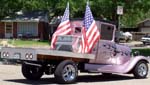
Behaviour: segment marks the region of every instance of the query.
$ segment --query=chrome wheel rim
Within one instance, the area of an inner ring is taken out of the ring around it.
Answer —
[[[76,71],[73,65],[66,65],[63,70],[63,78],[65,81],[69,81],[74,80],[76,75]]]
[[[139,65],[138,70],[138,74],[141,76],[145,76],[147,73],[147,68],[146,64],[143,63]]]

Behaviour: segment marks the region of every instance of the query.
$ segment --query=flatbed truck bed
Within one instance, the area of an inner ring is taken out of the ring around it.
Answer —
[[[47,49],[33,48],[28,48],[14,47],[16,48],[8,47],[2,47],[1,52],[2,59],[3,58],[11,59],[26,60],[37,61],[43,59],[53,59],[58,58],[56,59],[68,58],[75,59],[79,61],[81,60],[79,59],[83,60],[87,60],[96,58],[95,57],[94,54],[84,54],[71,52],[54,50]]]

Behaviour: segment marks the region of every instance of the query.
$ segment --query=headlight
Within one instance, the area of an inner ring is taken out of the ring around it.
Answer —
[[[30,53],[29,58],[32,59],[33,57],[32,53],[31,55]]]
[[[28,59],[33,59],[33,54],[31,53],[26,53],[25,58]]]
[[[3,52],[3,57],[6,57],[6,52]]]
[[[7,57],[9,57],[9,53],[7,51],[6,56]]]
[[[27,53],[26,52],[25,58],[28,59],[29,58],[29,54]]]
[[[141,55],[140,54],[140,52],[138,51],[136,51],[132,54],[135,56]]]
[[[9,53],[7,52],[3,52],[2,56],[5,57],[9,57]]]

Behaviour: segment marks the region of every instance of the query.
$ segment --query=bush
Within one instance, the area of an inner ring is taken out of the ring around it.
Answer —
[[[140,53],[140,55],[146,56],[150,56],[150,48],[146,48],[144,49],[132,49],[132,53],[136,52],[134,51],[139,51]]]

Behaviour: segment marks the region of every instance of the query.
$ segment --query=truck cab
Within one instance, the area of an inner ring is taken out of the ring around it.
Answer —
[[[93,49],[92,48],[91,54],[94,54],[95,55],[95,59],[91,59],[89,62],[89,63],[102,64],[121,64],[121,63],[126,61],[130,58],[127,57],[130,57],[131,49],[129,47],[120,45],[114,42],[115,40],[115,36],[116,26],[113,24],[108,23],[104,22],[100,22],[98,23],[97,21],[97,25],[99,29],[101,35],[101,39],[99,40]],[[81,43],[81,34],[82,36],[81,31],[82,27],[81,27],[77,26],[79,27],[74,27],[74,33],[73,31],[72,35],[58,35],[57,37],[56,46],[55,50],[68,51],[78,53],[79,47]],[[117,60],[122,59],[122,62],[121,62]],[[115,57],[118,56],[117,58]],[[118,57],[121,56],[123,57]],[[122,58],[125,57],[127,58]],[[74,24],[73,22],[72,24]]]
[[[57,37],[56,46],[55,50],[61,50],[68,51],[77,52],[78,49],[81,41],[82,32],[81,34],[82,26],[82,22],[80,21],[74,21],[74,22],[72,21],[71,23],[71,27],[73,31],[71,35],[58,35]],[[102,22],[96,21],[97,26],[99,30],[101,37],[101,38],[97,44],[102,41],[114,42],[115,38],[115,34],[116,28],[115,24],[111,24],[106,22]]]

